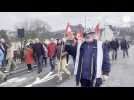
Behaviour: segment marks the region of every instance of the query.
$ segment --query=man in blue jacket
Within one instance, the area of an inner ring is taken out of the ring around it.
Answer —
[[[81,86],[84,87],[99,87],[102,83],[102,78],[100,77],[101,78],[96,78],[97,72],[97,40],[95,38],[95,32],[91,32],[86,35],[86,41],[81,45],[80,52],[79,61],[77,73],[76,78],[76,85],[78,86],[80,82],[81,84]],[[107,49],[106,51],[104,46],[103,50],[103,54],[102,69],[101,69],[103,73],[103,74],[107,74],[109,73],[110,63],[108,59],[107,61]],[[104,66],[106,67],[103,67]]]

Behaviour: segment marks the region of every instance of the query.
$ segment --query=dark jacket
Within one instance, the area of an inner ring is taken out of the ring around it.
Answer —
[[[103,43],[103,58],[102,69],[102,73],[106,75],[110,75],[109,74],[111,70],[111,67],[109,55],[109,47],[107,46],[110,46],[106,43]]]
[[[81,45],[80,51],[80,55],[79,60],[78,69],[76,77],[76,84],[78,85],[80,80],[82,79],[89,80],[93,81],[95,79],[96,75],[96,70],[97,64],[96,66],[97,62],[96,64],[97,58],[97,43],[95,42],[91,43],[85,42]]]
[[[111,43],[111,49],[117,50],[119,48],[119,44],[118,41],[114,40],[112,40]]]
[[[62,48],[62,53],[66,52],[65,49],[65,45],[63,44],[58,44],[56,49],[56,53],[58,60],[60,60],[61,54],[61,50]],[[64,57],[63,55],[62,57]],[[66,55],[65,54],[65,56],[66,56]]]
[[[129,43],[125,40],[121,41],[121,45],[120,43],[121,47],[121,50],[126,49],[130,48],[129,47]]]
[[[45,52],[43,48],[43,45],[40,43],[35,43],[35,45],[34,43],[32,47],[33,49],[34,56],[40,57],[41,55],[44,56],[45,55],[44,52]]]
[[[97,42],[92,43],[90,44],[86,42],[84,42],[81,46],[80,50],[80,54],[79,61],[78,69],[76,77],[76,84],[78,85],[80,80],[83,79],[90,80],[94,80],[96,77],[97,57]],[[110,66],[109,51],[108,44],[103,44],[103,56],[102,69],[102,73],[105,74],[109,74],[110,70]],[[92,75],[91,73],[91,69],[93,68]],[[92,61],[93,59],[93,63],[91,63]]]
[[[77,44],[74,46],[70,44],[71,45],[66,44],[65,47],[65,51],[67,51],[69,55],[71,55],[72,56],[74,61],[75,61],[76,57],[77,48]]]

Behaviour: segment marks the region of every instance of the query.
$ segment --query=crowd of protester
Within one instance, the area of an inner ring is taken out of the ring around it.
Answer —
[[[12,44],[8,43],[3,39],[0,40],[0,69],[1,67],[0,76],[1,80],[6,80],[8,76],[4,73],[9,73],[14,70],[16,69],[16,59],[21,59],[22,62],[26,64],[28,73],[33,71],[33,66],[37,66],[37,74],[39,74],[43,72],[43,67],[44,69],[48,67],[48,63],[50,64],[51,68],[50,72],[54,72],[57,71],[59,79],[60,80],[64,79],[62,75],[63,71],[66,75],[67,74],[69,79],[71,78],[72,74],[68,68],[69,64],[69,56],[71,56],[73,60],[74,70],[75,68],[74,74],[76,77],[76,85],[79,85],[80,82],[82,87],[91,87],[95,86],[97,87],[101,86],[106,77],[108,77],[111,70],[110,58],[109,53],[111,50],[112,54],[112,60],[116,60],[117,58],[119,47],[120,47],[123,52],[123,57],[128,56],[128,50],[129,46],[128,42],[124,39],[123,38],[120,42],[116,39],[111,40],[113,41],[106,41],[102,42],[98,39],[96,38],[95,33],[96,32],[90,32],[85,35],[81,41],[76,37],[75,37],[71,40],[65,38],[61,39],[57,39],[53,38],[49,39],[46,39],[42,41],[37,38],[32,40],[30,38],[27,42],[25,41],[23,48],[17,51],[13,50]],[[2,68],[6,69],[3,72]],[[101,44],[101,47],[98,46]]]

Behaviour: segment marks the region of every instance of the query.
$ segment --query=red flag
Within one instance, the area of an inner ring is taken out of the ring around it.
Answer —
[[[95,28],[96,38],[99,39],[100,37],[101,29],[100,28],[100,24],[97,24]]]
[[[97,35],[99,35],[101,30],[100,29],[100,24],[97,24],[95,28],[95,31]]]
[[[82,38],[83,40],[83,29],[81,25],[79,25],[79,29],[81,30],[77,33],[77,39],[81,40]]]
[[[64,33],[66,33],[66,37],[68,37],[70,39],[74,38],[73,37],[73,35],[71,27],[69,23],[68,23],[66,28],[66,32]]]

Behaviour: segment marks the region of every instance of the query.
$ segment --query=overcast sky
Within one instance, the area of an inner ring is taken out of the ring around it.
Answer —
[[[129,15],[129,20],[134,21],[134,13],[132,12],[0,12],[0,29],[8,29],[13,30],[17,24],[23,21],[28,20],[37,19],[41,19],[47,22],[52,27],[52,31],[63,29],[65,29],[67,22],[68,22],[73,25],[79,24],[83,24],[84,27],[85,25],[85,15],[86,17],[86,21],[87,27],[90,26],[98,24],[96,23],[106,24],[110,24],[119,26],[126,25],[123,21],[124,16],[128,16],[124,18],[126,18],[126,21]]]

